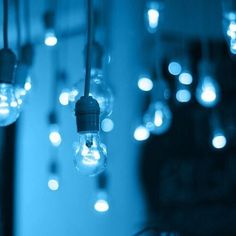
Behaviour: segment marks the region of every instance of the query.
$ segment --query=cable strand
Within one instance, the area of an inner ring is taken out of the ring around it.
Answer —
[[[3,0],[3,40],[4,48],[7,49],[8,49],[8,0]]]
[[[14,1],[15,5],[15,17],[16,23],[17,39],[17,44],[18,58],[21,58],[21,48],[20,50],[21,44],[21,31],[20,16],[20,11],[19,0],[16,0]]]
[[[93,16],[93,11],[92,0],[87,0],[87,29],[88,27],[87,34],[87,39],[86,56],[86,64],[85,81],[84,92],[84,96],[87,97],[89,96],[90,88],[91,69],[91,65],[92,41]]]
[[[27,43],[31,42],[31,26],[30,11],[30,5],[29,0],[25,0],[24,3],[24,21],[26,36],[26,41]]]

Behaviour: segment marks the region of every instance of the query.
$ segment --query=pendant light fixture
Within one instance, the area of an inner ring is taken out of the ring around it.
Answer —
[[[45,33],[44,40],[44,44],[49,47],[52,47],[56,45],[58,40],[55,32],[55,15],[54,11],[50,10],[49,9],[46,13],[45,11],[44,18]]]
[[[166,132],[167,132],[171,125],[172,121],[172,113],[168,105],[167,100],[169,97],[169,90],[167,82],[160,76],[157,78],[156,72],[154,71],[153,75],[154,83],[154,87],[152,91],[152,101],[150,105],[143,118],[145,126],[150,132],[151,133],[155,135],[160,135]]]
[[[16,66],[16,57],[12,50],[8,46],[8,0],[3,0],[3,39],[4,47],[0,51],[0,126],[6,126],[11,124],[16,121],[19,116],[20,112],[19,106],[17,100],[15,96],[14,79],[14,75]]]
[[[74,162],[75,166],[79,173],[86,175],[92,176],[97,174],[101,172],[105,169],[106,163],[106,159],[107,155],[105,146],[101,143],[99,135],[99,123],[100,109],[98,101],[91,96],[90,95],[91,66],[92,42],[92,36],[93,14],[92,0],[88,0],[87,10],[88,24],[87,42],[86,53],[86,69],[84,91],[84,95],[76,102],[75,109],[76,122],[77,126],[78,138],[78,143],[75,144],[75,149]]]
[[[99,213],[103,213],[108,212],[110,207],[109,204],[108,194],[107,187],[108,183],[107,182],[107,175],[104,171],[102,174],[98,176],[96,180],[97,180],[97,190],[96,197],[94,205],[94,210]]]

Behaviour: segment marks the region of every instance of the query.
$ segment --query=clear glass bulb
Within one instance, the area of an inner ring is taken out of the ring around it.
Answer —
[[[8,84],[2,83],[0,85],[0,126],[6,126],[11,124],[14,123],[19,116],[20,112],[20,108],[18,104],[17,100],[15,96],[15,92],[14,88],[12,84]]]
[[[99,104],[101,117],[105,117],[109,116],[112,112],[114,99],[113,94],[111,90],[105,82],[103,78],[103,74],[102,74],[101,70],[92,70],[91,74],[90,93],[91,96],[98,101]],[[71,91],[70,96],[69,94],[69,99],[73,108],[75,107],[75,104],[78,99],[84,94],[84,79],[81,79],[74,87]]]
[[[93,176],[98,174],[104,170],[106,166],[106,162],[107,154],[105,145],[100,142],[100,138],[99,137],[98,132],[88,133],[90,132],[87,132],[83,133],[79,133],[79,142],[75,144],[75,151],[74,162],[75,166],[79,173],[83,174],[81,175],[86,175]]]
[[[152,133],[158,135],[165,133],[169,128],[171,124],[172,120],[172,114],[168,106],[165,102],[161,102],[159,101],[151,104],[148,109],[144,116],[144,123],[147,129]]]

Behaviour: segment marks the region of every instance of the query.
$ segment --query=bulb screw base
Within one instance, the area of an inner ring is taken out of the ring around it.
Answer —
[[[16,57],[12,50],[3,48],[5,49],[3,49],[0,50],[0,83],[14,83],[14,76],[16,65]]]
[[[76,103],[75,109],[75,113],[77,126],[77,132],[95,132],[99,131],[99,120],[100,110],[99,105],[96,99],[95,99],[90,96],[88,97],[82,96]]]

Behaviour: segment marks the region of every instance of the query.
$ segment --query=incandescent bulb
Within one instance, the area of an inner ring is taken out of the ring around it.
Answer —
[[[92,70],[91,74],[90,87],[90,96],[97,100],[98,104],[99,104],[101,117],[105,117],[110,115],[112,113],[113,105],[114,98],[111,89],[108,87],[103,78],[103,74],[102,74],[101,70]],[[74,87],[69,95],[69,99],[72,104],[73,109],[75,105],[74,103],[82,96],[83,96],[84,90],[84,79],[81,79]]]
[[[57,191],[58,190],[60,185],[59,184],[59,180],[54,176],[53,176],[49,178],[48,183],[48,188],[52,191]]]
[[[51,124],[49,135],[49,139],[52,145],[56,147],[60,146],[60,145],[62,141],[61,134],[60,134],[58,126],[55,124]]]
[[[144,123],[147,129],[152,133],[158,135],[165,133],[169,128],[171,124],[172,118],[172,114],[167,104],[163,102],[157,101],[159,102],[152,103],[149,107],[148,111],[145,113],[144,118]]]
[[[227,143],[227,140],[224,134],[222,133],[216,133],[212,139],[212,146],[217,149],[221,149],[225,147]]]
[[[16,121],[20,113],[20,110],[19,105],[15,96],[15,93],[14,88],[12,84],[8,84],[2,83],[0,85],[0,126],[6,126],[11,124]]]
[[[75,144],[75,151],[74,162],[75,166],[79,173],[83,174],[81,175],[86,175],[93,176],[98,174],[104,170],[106,166],[106,162],[107,154],[105,145],[100,142],[100,138],[99,137],[98,132],[80,132],[79,135],[79,139],[78,143]]]
[[[147,27],[148,31],[151,33],[155,33],[157,30],[159,22],[160,12],[160,11],[162,7],[160,2],[155,1],[151,1],[147,3],[147,6],[145,16],[145,20]]]
[[[52,29],[48,29],[45,35],[44,42],[46,46],[52,47],[56,45],[57,43],[57,38],[54,30]]]
[[[94,204],[94,210],[101,213],[104,213],[108,211],[110,207],[109,206],[108,198],[106,192],[102,191],[98,193],[97,198]]]
[[[204,76],[200,81],[197,86],[196,93],[196,97],[198,102],[203,106],[208,107],[212,107],[217,104],[217,103],[219,99],[219,86],[217,82],[210,76]]]

